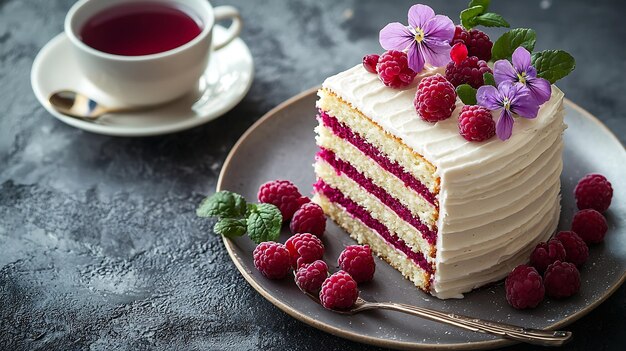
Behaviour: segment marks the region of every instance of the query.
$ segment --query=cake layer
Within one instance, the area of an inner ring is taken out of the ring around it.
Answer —
[[[388,263],[419,288],[425,291],[429,291],[430,281],[431,275],[411,260],[405,255],[390,247],[377,233],[362,222],[350,214],[341,206],[328,200],[324,195],[316,194],[313,200],[321,206],[331,219],[349,233],[352,238],[362,245],[369,245],[374,253],[379,257]]]
[[[393,163],[397,164],[406,172],[411,175],[427,188],[431,194],[437,194],[439,191],[439,179],[434,175],[435,167],[420,155],[408,147],[399,139],[393,135],[387,132],[378,124],[356,109],[344,99],[339,98],[336,94],[326,89],[321,89],[318,93],[320,98],[317,103],[317,107],[336,119],[340,124],[345,126],[376,149]]]
[[[404,221],[408,223],[419,232],[424,239],[431,245],[436,244],[437,231],[429,228],[422,222],[420,218],[413,215],[409,209],[392,196],[384,189],[378,186],[348,163],[338,158],[332,151],[322,148],[317,155],[318,160],[322,160],[327,164],[331,166],[333,171],[324,178],[321,173],[321,169],[316,168],[316,173],[319,177],[324,179],[333,177],[333,173],[337,175],[344,176],[353,181],[356,185],[354,189],[375,198],[393,212]]]
[[[369,212],[344,195],[341,191],[333,188],[321,181],[315,184],[316,192],[313,201],[319,204],[334,221],[348,231],[354,239],[361,244],[371,245],[372,251],[391,264],[417,285],[424,288],[428,287],[433,268],[426,260],[422,254],[413,252],[396,236],[391,234],[388,228],[370,216]]]
[[[361,206],[345,195],[338,189],[334,188],[320,179],[314,186],[317,193],[323,195],[332,202],[340,205],[352,216],[356,218],[377,233],[390,247],[402,253],[417,265],[427,272],[432,273],[433,269],[431,265],[423,253],[414,251],[409,248],[404,241],[397,236],[397,234],[393,233],[382,223],[374,218],[370,211]]]
[[[339,191],[358,205],[368,211],[373,218],[380,222],[386,227],[408,246],[413,252],[420,253],[424,253],[429,262],[435,262],[435,247],[428,242],[415,228],[401,218],[392,210],[374,196],[369,193],[364,189],[360,185],[344,175],[339,174],[327,163],[322,160],[318,160],[315,165],[315,170],[319,180]]]
[[[389,157],[359,135],[355,133],[348,127],[340,123],[336,118],[331,116],[324,111],[320,111],[318,117],[320,124],[330,130],[333,135],[337,138],[344,140],[358,150],[378,164],[379,167],[394,175],[403,182],[405,186],[413,190],[424,198],[424,200],[436,207],[438,206],[435,193],[431,192],[428,188],[396,162],[389,159]],[[341,145],[347,149],[351,149],[348,145]],[[324,137],[321,133],[319,137]]]
[[[315,128],[318,135],[316,138],[317,143],[320,147],[331,151],[340,159],[348,163],[352,166],[360,173],[371,180],[374,184],[382,188],[409,210],[413,216],[417,217],[431,229],[435,227],[438,216],[438,212],[435,206],[428,202],[418,193],[414,189],[407,187],[402,180],[385,170],[376,162],[344,139],[340,138],[327,128],[321,125]]]
[[[362,245],[369,245],[374,253],[379,257],[388,263],[419,288],[425,291],[429,291],[431,275],[415,263],[402,253],[390,247],[377,233],[362,222],[350,214],[341,206],[328,200],[324,195],[316,194],[313,200],[321,206],[331,219],[349,233],[352,238]]]

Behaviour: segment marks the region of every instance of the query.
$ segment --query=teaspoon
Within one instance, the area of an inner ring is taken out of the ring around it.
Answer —
[[[513,340],[526,343],[545,346],[560,346],[570,340],[572,333],[568,331],[551,331],[528,328],[470,317],[438,311],[427,308],[392,302],[373,302],[367,301],[359,296],[355,304],[350,308],[346,310],[331,310],[334,312],[347,315],[351,315],[368,310],[379,309],[391,310],[412,315],[476,332],[494,335]],[[320,299],[316,295],[306,291],[299,286],[296,281],[296,284],[300,289],[304,293],[312,300],[321,305]]]
[[[113,108],[105,106],[101,104],[89,97],[81,93],[69,90],[63,90],[51,94],[48,100],[50,104],[54,109],[63,114],[72,117],[90,120],[94,120],[105,114],[141,110],[152,108],[155,106],[149,106],[118,108]]]

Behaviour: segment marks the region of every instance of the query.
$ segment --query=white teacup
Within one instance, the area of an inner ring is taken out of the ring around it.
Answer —
[[[93,16],[105,9],[119,4],[135,2],[145,2],[145,0],[80,0],[70,9],[65,20],[65,33],[69,38],[80,69],[85,76],[98,88],[123,104],[131,106],[160,104],[173,100],[189,92],[196,87],[209,62],[210,52],[222,48],[238,36],[241,30],[242,22],[238,11],[232,6],[222,6],[213,8],[207,0],[149,0],[169,4],[179,4],[193,11],[201,21],[203,26],[201,33],[190,41],[176,48],[159,53],[140,56],[126,56],[111,54],[94,49],[80,40],[79,34],[83,25]],[[229,28],[227,37],[219,43],[212,43],[212,32],[215,22],[224,19],[231,19],[232,23]]]

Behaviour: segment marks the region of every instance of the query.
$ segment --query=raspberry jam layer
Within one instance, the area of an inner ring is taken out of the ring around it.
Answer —
[[[422,196],[426,201],[438,208],[438,204],[435,195],[422,183],[412,175],[404,170],[402,166],[391,160],[379,150],[360,136],[352,131],[350,128],[339,122],[336,118],[329,115],[324,111],[319,110],[318,119],[322,121],[323,125],[331,130],[337,136],[342,139],[346,140],[380,165],[385,170],[399,178],[406,186],[412,189]]]
[[[324,148],[320,148],[317,157],[323,160],[332,166],[337,173],[343,173],[358,184],[369,193],[373,195],[384,204],[393,211],[401,218],[417,229],[421,233],[423,238],[427,240],[430,245],[435,245],[437,236],[437,232],[429,228],[418,218],[413,215],[409,209],[400,203],[397,199],[393,197],[383,188],[375,184],[350,164],[338,158],[334,152]]]
[[[391,234],[386,226],[372,217],[368,211],[347,197],[339,190],[331,187],[322,180],[318,180],[314,187],[317,192],[327,197],[330,201],[339,205],[347,211],[351,215],[363,223],[368,227],[375,231],[391,246],[404,254],[416,264],[431,275],[434,271],[432,266],[427,261],[421,252],[417,253],[411,250],[403,240]]]

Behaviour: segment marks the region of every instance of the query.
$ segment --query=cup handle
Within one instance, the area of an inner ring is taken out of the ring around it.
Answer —
[[[241,31],[243,23],[239,11],[235,7],[229,6],[221,6],[213,8],[216,22],[227,19],[231,19],[232,23],[227,30],[227,37],[219,42],[214,42],[213,46],[213,50],[218,50],[226,46],[233,40],[238,37]]]

